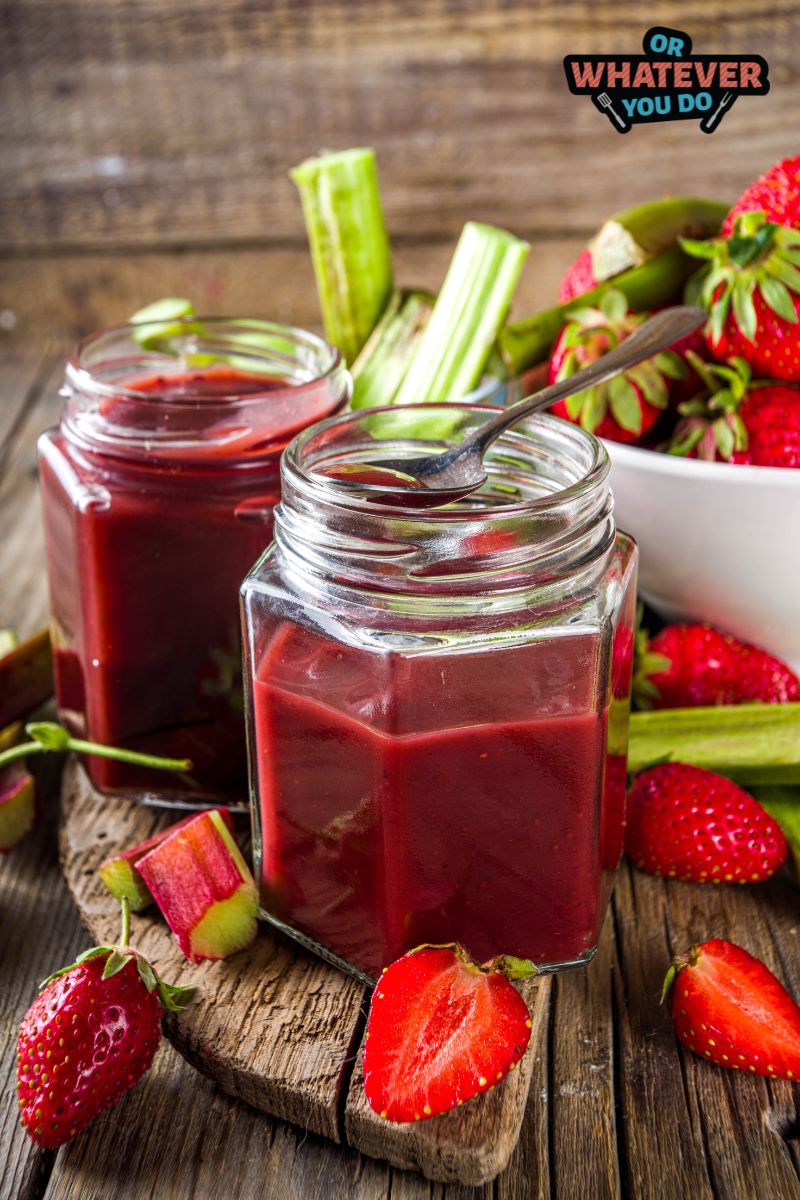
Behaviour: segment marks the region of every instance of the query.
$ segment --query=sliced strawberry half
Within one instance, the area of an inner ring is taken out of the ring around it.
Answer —
[[[367,1026],[364,1059],[365,1092],[370,1105],[382,1118],[396,1122],[411,1122],[442,1114],[498,1084],[517,1066],[529,1043],[532,1021],[526,1005],[509,980],[535,973],[532,963],[506,958],[480,968],[458,946],[421,946],[395,962],[383,972],[374,992]]]
[[[741,947],[724,939],[714,939],[695,946],[674,960],[665,977],[664,997],[668,996],[671,1015],[678,1039],[689,1049],[723,1067],[771,1077],[793,1080],[800,1078],[800,1008],[789,993],[763,963]]]

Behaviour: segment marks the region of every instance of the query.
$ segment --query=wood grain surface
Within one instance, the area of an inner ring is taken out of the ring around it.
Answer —
[[[12,328],[4,334],[0,318],[0,353],[4,344],[20,353],[47,341],[58,341],[66,352],[74,341],[97,329],[126,321],[140,306],[163,295],[188,296],[202,313],[259,317],[315,329],[321,322],[308,249],[259,247],[165,252],[64,254],[59,256],[0,258],[0,306]],[[581,237],[565,236],[539,240],[525,268],[515,298],[514,310],[522,316],[555,302],[559,280],[582,246]],[[453,250],[452,241],[401,246],[394,249],[396,279],[405,285],[438,290]]]
[[[799,4],[789,0],[760,5],[744,0],[449,0],[273,0],[4,0],[0,6],[0,107],[0,245],[10,249],[303,243],[300,209],[286,170],[318,149],[367,144],[377,147],[388,222],[395,238],[452,239],[466,218],[493,221],[518,233],[587,232],[606,214],[644,198],[673,190],[735,196],[754,171],[797,149]],[[767,98],[741,98],[711,138],[700,133],[694,121],[642,127],[621,138],[587,98],[569,95],[560,61],[566,53],[640,52],[643,34],[652,24],[680,25],[693,35],[696,52],[758,52],[769,60],[772,89]]]
[[[228,1093],[259,1109],[401,1167],[417,1169],[429,1178],[475,1186],[492,1180],[506,1165],[519,1137],[550,981],[528,986],[526,998],[536,1020],[530,1048],[509,1080],[456,1113],[406,1128],[381,1121],[365,1101],[362,1072],[352,1070],[362,1038],[367,997],[362,985],[264,924],[254,946],[224,962],[192,964],[185,959],[156,909],[133,917],[132,941],[165,980],[195,987],[194,999],[180,1013],[164,1017],[165,1034],[188,1061]],[[59,843],[63,873],[83,923],[97,944],[114,943],[119,921],[118,906],[100,880],[96,869],[111,852],[139,843],[172,822],[174,815],[96,793],[78,762],[70,760],[64,768]]]

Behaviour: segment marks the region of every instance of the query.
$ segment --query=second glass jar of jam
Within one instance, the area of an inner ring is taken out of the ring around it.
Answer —
[[[487,411],[453,405],[357,414],[325,422],[295,439],[283,456],[281,505],[276,510],[274,542],[243,584],[248,722],[256,861],[263,907],[275,923],[371,980],[401,953],[421,943],[461,942],[479,962],[502,952],[530,959],[548,970],[585,962],[592,956],[622,844],[637,552],[632,540],[615,530],[605,449],[579,427],[548,416],[532,418],[502,437],[486,455],[489,480],[478,494],[441,508],[416,507],[413,492],[401,506],[359,464],[423,452],[470,429]]]
[[[125,326],[99,333],[83,341],[66,364],[65,406],[59,427],[43,435],[39,448],[48,562],[57,701],[62,720],[79,735],[119,746],[193,760],[193,770],[181,778],[95,758],[90,760],[91,777],[101,789],[163,794],[177,792],[200,798],[243,797],[246,779],[237,604],[240,581],[272,537],[272,511],[279,494],[279,456],[297,432],[344,406],[349,396],[349,377],[337,351],[312,334],[259,321],[194,319],[168,326]]]

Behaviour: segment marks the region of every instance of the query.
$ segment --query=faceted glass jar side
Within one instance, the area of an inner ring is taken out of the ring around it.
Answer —
[[[107,331],[83,342],[67,366],[66,403],[60,426],[41,437],[39,451],[48,564],[57,702],[62,719],[77,735],[146,752],[191,759],[194,767],[183,776],[141,770],[104,759],[90,759],[92,781],[103,790],[158,796],[177,793],[200,800],[242,799],[247,785],[237,602],[239,583],[271,538],[273,509],[279,495],[279,457],[287,441],[308,422],[337,410],[347,399],[349,382],[336,352],[312,335],[259,322],[188,322],[149,339],[130,327]]]
[[[285,478],[276,541],[242,586],[246,650],[245,674],[257,867],[264,910],[275,922],[368,978],[415,944],[459,941],[479,962],[507,952],[553,970],[587,961],[595,950],[621,832],[619,797],[607,783],[607,743],[624,759],[625,721],[612,715],[614,645],[619,656],[634,609],[636,550],[624,535],[615,536],[599,473],[596,501],[576,503],[574,528],[562,501],[538,497],[525,506],[496,504],[505,483],[495,474],[493,501],[426,513],[336,513],[335,487],[308,506]],[[616,665],[616,690],[629,696],[631,660]]]

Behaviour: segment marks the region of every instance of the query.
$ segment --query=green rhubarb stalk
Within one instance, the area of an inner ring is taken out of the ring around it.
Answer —
[[[692,196],[678,196],[663,198],[634,206],[614,215],[605,221],[589,243],[594,280],[603,282],[626,270],[643,264],[676,244],[681,237],[704,239],[717,235],[730,205],[716,200]]]
[[[761,787],[755,789],[753,794],[766,810],[780,825],[788,843],[795,878],[800,879],[800,790],[787,787]]]
[[[373,149],[361,148],[323,155],[305,161],[291,171],[290,176],[300,193],[326,335],[339,349],[348,365],[354,361],[379,319],[390,297],[392,289],[391,253],[380,200],[375,155]]]
[[[395,400],[396,404],[446,403],[457,401],[478,384],[491,353],[530,248],[529,244],[500,229],[469,221],[464,227],[442,287]]]
[[[523,321],[509,325],[500,330],[499,343],[502,354],[511,374],[515,375],[543,361],[549,354],[556,339],[574,307],[596,307],[611,286],[624,293],[632,311],[649,311],[673,302],[698,265],[679,246],[675,245],[641,265],[627,270],[572,301],[543,311]]]
[[[708,769],[729,777],[745,787],[800,784],[800,703],[785,704],[754,704],[662,710],[633,713],[631,717],[628,767],[634,774],[661,761],[679,761]]]
[[[25,731],[32,740],[8,747],[0,753],[0,768],[14,761],[49,751],[71,751],[150,768],[179,772],[186,772],[192,768],[192,760],[167,758],[123,749],[72,737],[65,728],[53,722],[34,722],[25,726]]]
[[[145,350],[158,349],[162,343],[186,331],[185,319],[195,315],[192,302],[188,299],[169,297],[164,297],[138,310],[128,320],[133,325],[141,325],[141,329],[133,329],[132,334],[133,339]]]
[[[394,292],[381,318],[350,369],[354,386],[351,408],[360,409],[384,407],[392,404],[398,391],[434,305],[434,297],[422,291],[407,290]]]

